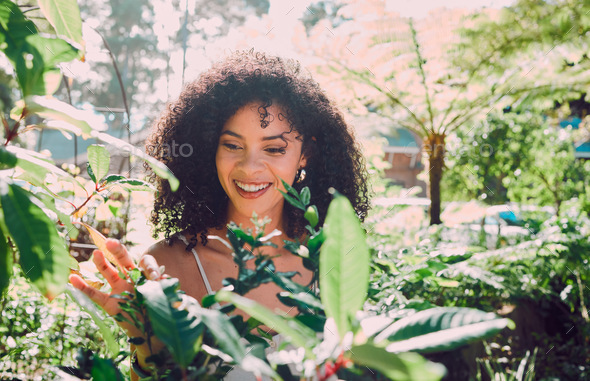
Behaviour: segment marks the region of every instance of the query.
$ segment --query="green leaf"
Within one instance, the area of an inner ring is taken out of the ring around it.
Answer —
[[[82,36],[82,22],[78,5],[76,0],[37,0],[41,10],[47,19],[55,29],[58,35],[59,36],[77,44],[82,48],[84,44]]]
[[[386,349],[390,352],[403,352],[412,351],[424,353],[444,351],[456,348],[477,340],[493,336],[504,328],[513,326],[512,320],[500,318],[493,313],[488,313],[470,308],[448,307],[439,307],[421,311],[397,321],[384,330],[375,337],[375,343],[388,342]]]
[[[64,213],[59,209],[55,206],[56,198],[51,194],[45,194],[39,191],[36,195],[47,208],[55,213],[60,222],[64,225],[67,233],[72,239],[78,236],[79,230],[72,224],[70,215]],[[71,265],[75,263],[75,267],[70,266],[70,268],[79,268],[78,263],[74,258],[70,256],[73,261],[74,262],[70,261]]]
[[[120,175],[110,175],[103,179],[103,180],[107,185],[112,186],[117,185],[129,191],[154,191],[155,187],[151,184],[145,181],[138,179],[129,179],[124,177]],[[122,178],[118,180],[113,180],[117,177]]]
[[[240,340],[241,338],[239,334],[229,319],[227,315],[215,310],[209,310],[201,308],[198,313],[204,323],[216,339],[221,350],[229,355],[239,364],[246,356],[246,348]]]
[[[435,282],[440,286],[443,287],[455,288],[461,286],[460,282],[455,280],[438,277],[431,278],[431,280]]]
[[[17,156],[17,167],[22,169],[26,174],[26,179],[36,186],[43,187],[46,175],[50,173],[55,174],[59,179],[72,181],[71,182],[83,188],[73,177],[63,170],[55,165],[46,157],[36,152],[13,146],[8,146],[7,150]]]
[[[5,235],[0,226],[0,299],[2,298],[10,283],[10,279],[12,275],[13,269],[13,258],[12,251],[9,249]]]
[[[107,205],[110,211],[114,217],[117,217],[120,207],[107,202]]]
[[[92,181],[96,184],[97,183],[97,179],[95,174],[92,168],[92,167],[88,161],[86,167],[87,173]]]
[[[272,278],[273,282],[283,289],[292,293],[309,293],[310,289],[298,283],[293,281],[289,278],[276,273],[267,268],[265,270],[268,275]]]
[[[57,66],[58,63],[71,61],[79,57],[79,51],[62,39],[45,37],[37,34],[26,37],[26,51],[22,52],[23,58],[19,57],[17,64],[26,64],[26,58],[27,54],[33,55],[32,64],[33,68],[24,67],[17,67],[17,76],[22,87],[24,96],[35,95],[51,95],[58,89],[61,83],[62,75],[60,70]],[[24,85],[19,79],[24,79]]]
[[[323,311],[323,306],[320,301],[315,297],[309,293],[302,293],[304,292],[296,293],[286,292],[282,292],[278,295],[278,299],[284,304],[289,307],[294,306],[298,306],[301,311],[307,310],[307,308]]]
[[[305,187],[301,190],[300,195],[300,199],[304,207],[307,207],[310,201],[311,195],[310,196],[310,191],[308,187]]]
[[[15,154],[6,150],[5,146],[0,146],[0,169],[7,169],[15,167],[17,162],[17,158]]]
[[[162,178],[168,180],[172,191],[177,191],[179,184],[178,180],[166,165],[145,153],[136,147],[126,142],[101,132],[93,131],[91,135],[96,138],[106,143],[113,145],[118,151],[127,152],[146,161],[155,173]]]
[[[190,364],[198,352],[201,342],[200,338],[203,332],[203,325],[199,319],[185,309],[181,310],[172,306],[181,300],[174,295],[178,287],[178,279],[171,278],[158,281],[149,281],[137,287],[137,291],[143,296],[144,300],[152,326],[155,335],[166,345],[175,361],[184,369]]]
[[[308,248],[310,252],[310,254],[314,253],[319,249],[320,249],[323,244],[325,240],[325,233],[323,229],[321,229],[321,230],[310,238],[308,242]]]
[[[62,239],[56,229],[54,224],[34,201],[34,196],[17,185],[10,183],[2,183],[0,191],[0,200],[4,213],[6,225],[20,253],[20,264],[26,277],[39,289],[44,296],[51,300],[64,290],[69,272],[69,254]]]
[[[76,304],[78,304],[84,311],[88,313],[94,322],[98,327],[104,341],[105,341],[107,349],[111,357],[114,358],[119,355],[120,349],[117,340],[106,323],[107,320],[104,311],[98,309],[96,305],[81,291],[68,284],[66,288],[66,292]]]
[[[277,375],[267,363],[249,354],[250,350],[247,350],[241,341],[241,337],[227,315],[218,311],[205,309],[199,306],[197,301],[191,298],[188,309],[197,309],[196,314],[201,318],[203,322],[211,332],[216,339],[220,349],[225,353],[231,356],[237,365],[241,366],[245,370],[253,373],[256,375],[266,375],[274,378]]]
[[[394,381],[438,381],[445,375],[446,371],[443,365],[428,361],[421,356],[415,353],[404,353],[396,354],[388,352],[383,348],[368,344],[354,345],[345,355],[357,364],[366,366],[377,370]]]
[[[107,176],[102,180],[107,184],[115,182],[126,179],[126,177],[122,175],[118,174],[112,174]]]
[[[281,181],[284,187],[287,191],[289,193],[298,199],[299,199],[299,194],[296,189],[289,184],[283,180],[281,178]]]
[[[87,148],[88,160],[96,179],[96,183],[100,182],[101,179],[106,176],[109,170],[110,164],[110,154],[106,148],[102,145],[94,144]]]
[[[305,208],[303,204],[297,199],[287,193],[286,193],[281,190],[278,191],[281,192],[286,201],[293,206],[299,209],[304,210],[305,210]]]
[[[113,361],[114,360],[99,358],[98,356],[94,356],[93,359],[91,372],[92,380],[97,381],[121,381],[125,380],[123,375]]]
[[[31,95],[49,95],[56,91],[61,81],[61,71],[55,66],[60,62],[69,61],[79,56],[78,50],[62,39],[44,37],[38,34],[35,24],[26,18],[17,5],[10,1],[2,0],[0,4],[0,48],[10,61],[15,70],[17,80],[25,97]]]
[[[78,109],[69,104],[53,98],[38,96],[30,96],[25,99],[26,108],[27,112],[32,113],[49,120],[56,120],[66,122],[53,127],[62,130],[70,132],[79,136],[84,134],[89,135],[95,130],[105,130],[104,126],[100,125],[96,122],[96,118],[91,112]]]
[[[221,290],[216,293],[216,300],[219,302],[227,302],[232,304],[246,313],[282,335],[289,341],[296,346],[304,348],[309,358],[316,358],[312,350],[318,343],[316,336],[313,330],[312,330],[295,319],[276,314],[254,301],[225,290]]]
[[[255,238],[245,232],[239,227],[235,225],[229,225],[228,228],[228,238],[232,237],[233,235],[236,239],[236,244],[238,247],[242,247],[245,242],[251,246],[255,245]]]
[[[308,207],[304,214],[304,218],[308,221],[311,227],[314,228],[316,227],[319,221],[319,213],[317,207],[314,205]]]
[[[362,306],[367,296],[370,269],[369,252],[365,236],[355,212],[347,198],[343,196],[336,196],[329,206],[324,228],[325,240],[321,248],[319,276],[320,276],[320,296],[326,312],[326,316],[334,318],[341,340],[347,332],[351,330],[350,320]]]

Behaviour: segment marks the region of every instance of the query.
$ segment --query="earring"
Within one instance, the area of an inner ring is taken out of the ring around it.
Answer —
[[[296,178],[296,182],[299,183],[300,183],[304,180],[306,176],[306,172],[304,168],[300,168],[298,171]]]

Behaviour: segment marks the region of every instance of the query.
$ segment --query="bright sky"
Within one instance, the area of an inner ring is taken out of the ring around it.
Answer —
[[[386,0],[387,3],[391,10],[398,12],[403,16],[417,18],[421,18],[427,15],[429,11],[440,7],[455,8],[467,8],[474,9],[482,7],[493,7],[498,8],[512,4],[515,0]],[[270,12],[271,17],[279,17],[283,18],[288,11],[288,16],[296,18],[301,16],[304,11],[306,6],[313,2],[312,0],[284,1],[286,0],[270,0],[271,6]]]
[[[207,44],[200,35],[189,36],[189,44],[192,48],[187,51],[187,64],[185,81],[195,78],[199,73],[230,50],[237,49],[253,48],[287,57],[302,58],[294,55],[297,51],[293,47],[292,42],[295,35],[302,32],[300,18],[307,11],[307,6],[315,0],[270,0],[269,15],[264,16],[262,20],[254,18],[247,21],[250,28],[263,32],[257,36],[245,39],[243,33],[237,30],[231,32],[220,41]],[[398,12],[404,16],[418,19],[427,16],[429,12],[441,7],[473,9],[486,6],[498,8],[511,4],[515,0],[381,0],[386,2],[391,11]],[[158,35],[158,48],[166,52],[170,47],[170,36],[175,35],[181,26],[177,12],[184,12],[185,1],[180,2],[180,9],[174,9],[172,3],[165,0],[152,0],[156,14],[164,16],[157,18],[154,29]],[[163,89],[151,95],[155,98],[168,98],[177,96],[181,89],[182,53],[179,49],[170,49],[171,78],[168,83],[165,77],[160,78],[157,87]],[[199,28],[215,30],[223,20],[218,17],[207,19],[198,19],[198,15],[191,15],[196,19],[191,22],[199,24]],[[151,63],[163,69],[166,67],[166,61]],[[234,41],[246,41],[250,46],[239,46]],[[195,9],[194,0],[188,0],[189,9]],[[99,36],[95,36],[97,46],[101,46]],[[89,39],[93,38],[85,32],[85,38]],[[91,58],[92,52],[88,51],[88,58]],[[81,72],[86,72],[85,68],[80,68]]]

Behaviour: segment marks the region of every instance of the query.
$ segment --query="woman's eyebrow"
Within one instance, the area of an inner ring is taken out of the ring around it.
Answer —
[[[261,141],[268,141],[278,139],[280,139],[284,141],[288,140],[285,135],[289,135],[288,134],[282,133],[283,134],[262,137]],[[224,130],[226,131],[222,131],[221,135],[228,135],[233,136],[237,138],[243,139],[243,136],[237,133],[230,130]]]
[[[237,133],[234,132],[229,130],[224,130],[226,131],[222,131],[221,135],[226,135],[224,134],[230,135],[235,137],[240,138],[242,139],[243,137]]]
[[[277,139],[286,140],[286,139],[283,134],[279,134],[281,135],[266,136],[262,138],[262,141],[267,141]]]

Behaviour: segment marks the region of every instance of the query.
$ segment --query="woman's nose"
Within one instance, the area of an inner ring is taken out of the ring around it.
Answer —
[[[249,151],[245,151],[241,161],[240,162],[240,167],[247,175],[254,174],[263,170],[264,166],[262,159],[257,152]]]

